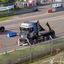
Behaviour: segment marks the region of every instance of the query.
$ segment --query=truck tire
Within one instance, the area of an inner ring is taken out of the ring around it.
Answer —
[[[43,39],[43,41],[46,41],[50,39],[49,36],[44,36]]]
[[[37,43],[37,39],[34,39],[33,42],[33,44],[36,44]]]
[[[5,27],[2,26],[1,28],[1,32],[4,32],[5,31]]]
[[[46,36],[46,40],[49,40],[51,38],[48,36]]]

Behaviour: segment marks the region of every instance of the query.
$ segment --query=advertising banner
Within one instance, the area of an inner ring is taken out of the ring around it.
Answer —
[[[4,11],[7,10],[15,8],[14,7],[14,5],[9,5],[11,6],[0,7],[0,11]]]

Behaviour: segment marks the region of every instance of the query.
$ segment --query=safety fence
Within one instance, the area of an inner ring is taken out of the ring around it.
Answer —
[[[5,53],[2,55],[0,55],[0,64],[22,64],[26,61],[28,61],[32,62],[34,59],[41,58],[49,54],[58,53],[62,50],[64,49],[64,37],[60,38],[54,39],[52,39],[48,41],[39,43],[34,45],[25,46],[21,46],[17,48],[14,48],[14,52],[7,53],[9,52],[7,51],[6,51],[8,48],[6,46]],[[46,63],[41,63],[44,64]],[[42,60],[42,62],[43,62],[43,61]],[[48,60],[48,62],[49,62],[49,61]],[[25,62],[25,64],[26,64],[26,63]]]

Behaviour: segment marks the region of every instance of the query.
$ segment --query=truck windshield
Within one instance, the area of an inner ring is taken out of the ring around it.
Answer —
[[[33,28],[24,28],[20,27],[20,32],[21,34],[25,34],[29,32],[32,32],[33,30]]]

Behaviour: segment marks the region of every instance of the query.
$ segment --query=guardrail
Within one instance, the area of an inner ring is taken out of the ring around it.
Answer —
[[[3,17],[15,15],[28,13],[36,11],[37,8],[33,7],[32,8],[24,10],[20,10],[12,12],[11,11],[10,13],[8,9],[8,13],[0,14],[0,17]]]

